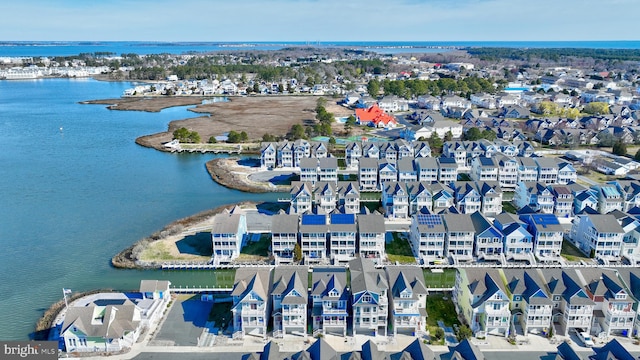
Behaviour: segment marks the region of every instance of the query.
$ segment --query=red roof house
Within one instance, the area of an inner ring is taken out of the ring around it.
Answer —
[[[356,113],[355,115],[356,119],[359,124],[364,125],[380,128],[385,128],[394,127],[398,124],[396,118],[390,115],[386,114],[383,110],[379,108],[376,103],[367,109],[356,109]]]

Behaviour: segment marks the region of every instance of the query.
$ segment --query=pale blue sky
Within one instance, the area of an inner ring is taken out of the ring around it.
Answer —
[[[19,40],[126,40],[173,41],[457,41],[640,40],[636,18],[640,11],[640,1],[636,0],[274,0],[25,0],[0,2],[0,41]]]

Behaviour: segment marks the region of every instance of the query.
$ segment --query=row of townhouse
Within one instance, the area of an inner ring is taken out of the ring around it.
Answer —
[[[421,268],[408,266],[389,266],[385,269],[376,268],[371,260],[362,257],[349,261],[350,283],[347,277],[347,269],[343,267],[314,267],[309,281],[309,268],[305,266],[288,266],[271,268],[241,268],[237,270],[232,291],[233,305],[231,310],[234,335],[258,335],[266,337],[269,320],[273,318],[273,337],[279,337],[289,334],[307,336],[308,323],[314,334],[334,334],[346,337],[348,329],[355,335],[391,335],[387,332],[392,329],[394,335],[401,333],[415,334],[423,331],[426,324],[426,302],[427,290],[424,283],[424,276]]]
[[[498,182],[471,182],[459,181],[451,182],[446,186],[441,183],[425,181],[406,181],[402,182],[390,181],[385,183],[381,197],[381,204],[387,218],[398,219],[406,219],[417,213],[425,210],[429,213],[437,213],[454,208],[456,212],[470,214],[479,211],[488,216],[493,216],[502,212],[502,191]]]
[[[310,211],[313,212],[320,211],[325,213],[329,213],[337,210],[343,213],[357,214],[361,212],[360,203],[360,190],[357,182],[342,181],[334,182],[323,181],[314,183],[309,181],[293,181],[291,186],[288,199],[282,200],[290,203],[289,213],[298,214],[302,214]]]
[[[383,159],[393,163],[404,158],[422,158],[431,156],[431,149],[427,141],[416,141],[410,142],[400,139],[395,141],[383,142],[351,142],[345,145],[345,163],[348,168],[354,169],[358,167],[359,160],[362,158]]]
[[[300,163],[303,158],[313,157],[317,159],[326,158],[329,154],[326,144],[322,142],[310,142],[303,139],[293,141],[273,142],[268,142],[262,143],[260,151],[261,155],[261,168],[273,169],[277,167],[294,168],[300,167]]]
[[[564,161],[559,161],[553,158],[537,157],[509,157],[501,155],[490,157],[476,157],[472,159],[470,175],[473,180],[480,181],[499,181],[502,188],[514,189],[519,182],[524,181],[537,181],[552,184],[566,184],[577,181],[577,172],[571,163]]]
[[[640,233],[640,222],[638,218],[639,214],[629,214],[616,210],[608,214],[585,214],[579,215],[574,218],[570,234],[570,238],[583,252],[591,257],[598,259],[603,264],[617,263],[624,259],[627,262],[633,265],[638,265],[640,262],[640,249],[639,245]]]
[[[459,166],[464,169],[470,168],[473,158],[480,157],[492,157],[499,154],[509,157],[529,157],[534,156],[535,149],[530,142],[522,141],[510,142],[502,140],[489,141],[485,139],[475,141],[448,141],[444,143],[442,153],[443,157],[454,158]]]
[[[548,184],[543,182],[529,181],[518,182],[515,191],[513,201],[514,205],[520,209],[527,207],[536,212],[548,214],[552,213],[562,217],[569,217],[586,212],[594,212],[605,214],[615,211],[629,211],[640,206],[640,181],[634,180],[615,180],[606,183],[587,187],[574,182],[566,184]]]
[[[469,339],[465,339],[453,347],[449,348],[448,353],[436,355],[432,350],[419,339],[414,340],[399,352],[391,354],[379,349],[373,340],[369,340],[362,345],[361,350],[356,350],[340,355],[325,339],[320,338],[307,348],[288,357],[286,353],[281,353],[278,344],[272,341],[265,345],[262,352],[256,352],[242,355],[243,360],[279,359],[290,360],[364,359],[371,360],[434,360],[443,358],[453,360],[483,360],[496,358],[495,352],[488,351],[485,353]],[[557,346],[555,354],[544,355],[547,357],[559,360],[602,359],[613,360],[630,360],[635,358],[616,338],[601,347],[593,348],[591,354],[576,352],[567,341]],[[518,353],[519,357],[529,358],[522,353]],[[533,355],[532,359],[537,357]]]
[[[592,268],[573,269],[458,269],[453,297],[459,315],[464,318],[475,334],[482,333],[506,336],[510,335],[547,334],[551,331],[566,336],[574,329],[581,329],[587,333],[605,337],[613,335],[630,336],[637,333],[640,326],[640,317],[638,313],[638,304],[640,269],[634,268],[608,269]]]
[[[399,139],[394,141],[376,142],[350,142],[345,145],[345,164],[347,168],[356,169],[361,158],[383,159],[389,162],[394,163],[403,158],[422,158],[431,156],[431,150],[427,141],[408,141]],[[492,142],[487,140],[477,141],[449,141],[444,143],[443,152],[443,157],[455,158],[459,166],[466,169],[470,166],[472,158],[480,156],[485,157],[491,157],[497,154],[501,154],[508,157],[529,157],[533,155],[534,149],[531,143],[521,141],[512,143],[504,140],[496,140]],[[269,169],[280,167],[300,168],[302,159],[312,157],[318,159],[329,157],[328,149],[323,142],[310,142],[303,139],[294,141],[285,141],[278,143],[270,142],[262,143],[260,153],[261,167]]]
[[[498,214],[492,222],[480,212],[469,214],[450,213],[440,214],[419,213],[412,216],[410,228],[410,243],[415,256],[422,264],[439,263],[447,263],[456,264],[475,260],[496,261],[502,263],[511,260],[527,261],[534,264],[538,261],[559,261],[564,231],[555,215],[541,214],[531,214],[518,216],[507,213]]]
[[[454,160],[449,158],[442,158],[423,157],[419,158],[405,158],[401,159],[395,163],[386,160],[371,158],[361,158],[358,165],[358,178],[361,191],[383,191],[387,182],[405,182],[410,181],[450,183],[456,181],[458,177],[458,167]]]
[[[386,256],[385,249],[385,236],[386,232],[383,215],[377,214],[340,214],[336,213],[331,215],[319,214],[278,214],[273,216],[271,229],[272,237],[272,252],[276,265],[292,263],[294,259],[294,248],[298,243],[305,263],[325,263],[332,260],[336,263],[349,261],[356,257],[366,258],[380,264]]]

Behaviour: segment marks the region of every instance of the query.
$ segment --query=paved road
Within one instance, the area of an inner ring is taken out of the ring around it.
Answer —
[[[579,175],[578,178],[580,180],[591,185],[599,185],[599,183],[593,180],[581,175]]]

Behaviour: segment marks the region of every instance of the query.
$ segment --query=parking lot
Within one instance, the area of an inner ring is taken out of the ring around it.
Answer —
[[[178,297],[175,301],[156,335],[150,343],[150,345],[179,346],[197,346],[198,339],[205,327],[212,304],[208,302],[203,302],[199,300],[199,295],[196,295],[192,298]]]

